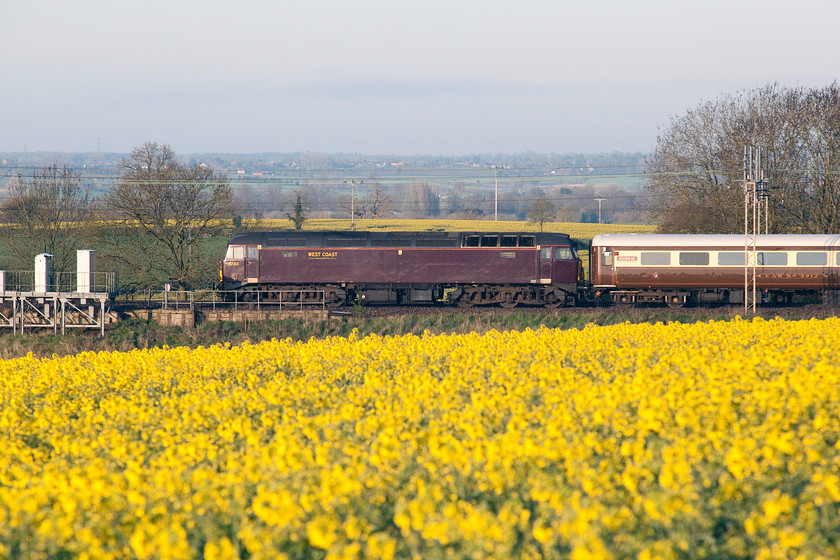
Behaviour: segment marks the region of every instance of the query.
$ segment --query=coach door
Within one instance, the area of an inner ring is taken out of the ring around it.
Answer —
[[[259,282],[260,272],[259,250],[259,246],[254,245],[246,246],[245,265],[245,272],[246,282],[253,283]]]
[[[617,276],[614,264],[614,252],[612,247],[590,245],[590,281],[595,286],[616,286]]]
[[[826,289],[840,290],[840,237],[834,235],[825,246],[827,250],[828,260],[826,269],[827,273]]]

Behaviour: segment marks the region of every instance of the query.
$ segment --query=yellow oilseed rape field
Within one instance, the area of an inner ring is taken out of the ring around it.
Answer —
[[[332,338],[305,342],[277,341],[239,347],[175,348],[123,353],[87,353],[61,359],[23,358],[0,363],[0,558],[641,558],[837,558],[840,554],[840,372],[840,320],[783,321],[755,319],[682,325],[645,324],[463,335]]]
[[[521,221],[468,220],[442,219],[357,219],[354,224],[356,230],[361,231],[478,231],[501,232],[535,232],[540,230],[537,224]],[[559,222],[547,222],[542,226],[545,232],[565,233],[576,239],[590,239],[596,235],[604,233],[654,233],[657,226],[633,224],[610,224]],[[313,219],[305,221],[303,230],[349,230],[352,222],[348,219]],[[290,220],[266,219],[256,221],[246,220],[246,224],[249,228],[275,230],[291,229]]]

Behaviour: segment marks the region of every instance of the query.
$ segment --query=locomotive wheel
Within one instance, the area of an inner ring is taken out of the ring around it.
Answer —
[[[683,307],[684,307],[685,303],[684,301],[667,301],[667,306],[672,309],[679,309]]]
[[[546,302],[542,305],[548,309],[554,309],[562,307],[567,304],[567,298],[565,294],[561,293],[559,298],[557,292],[553,293],[546,294]]]
[[[456,304],[458,307],[465,308],[473,307],[474,305],[473,299],[475,299],[477,295],[475,292],[465,291],[460,297],[457,301]]]
[[[499,305],[503,308],[508,308],[506,309],[514,308],[518,305],[519,301],[518,300],[514,300],[512,301],[504,301],[499,303]]]

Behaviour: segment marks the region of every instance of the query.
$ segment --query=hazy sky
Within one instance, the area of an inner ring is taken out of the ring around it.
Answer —
[[[170,144],[177,153],[301,151],[455,155],[472,153],[650,151],[670,118],[720,94],[758,87],[770,82],[819,88],[840,78],[840,3],[835,0],[700,0],[577,1],[355,0],[193,1],[177,0],[0,0],[0,151],[47,150],[125,152],[148,139]]]

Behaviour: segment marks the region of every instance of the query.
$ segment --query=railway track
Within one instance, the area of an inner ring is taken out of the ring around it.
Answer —
[[[551,309],[536,307],[519,307],[512,309],[497,307],[475,307],[467,309],[445,306],[366,306],[362,308],[343,307],[332,309],[331,314],[335,316],[388,317],[397,317],[407,315],[501,315],[524,314],[549,316],[554,315],[597,315],[608,314],[624,317],[630,320],[648,317],[652,320],[674,321],[684,317],[688,320],[694,321],[700,318],[735,317],[752,318],[752,313],[746,313],[742,305],[724,305],[704,307],[685,307],[678,309],[650,306],[646,307],[620,308],[609,306],[588,306]],[[789,320],[800,320],[840,316],[840,307],[830,307],[820,304],[801,304],[803,305],[779,306],[766,305],[758,307],[756,315],[766,319],[777,317]]]

